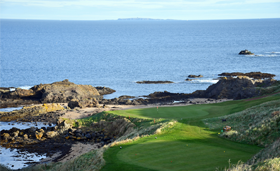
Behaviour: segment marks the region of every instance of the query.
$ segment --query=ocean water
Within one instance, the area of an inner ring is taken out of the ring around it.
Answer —
[[[230,20],[195,21],[62,21],[18,20],[1,20],[1,68],[0,87],[20,87],[27,88],[42,83],[50,83],[66,79],[77,84],[86,84],[94,86],[106,86],[114,89],[118,92],[105,97],[111,98],[123,95],[132,95],[137,96],[146,95],[158,91],[167,91],[175,93],[190,93],[196,90],[203,90],[217,81],[217,75],[223,72],[247,72],[258,71],[276,74],[276,79],[280,80],[280,19]],[[174,84],[136,84],[136,81],[149,80],[153,81],[162,80],[174,81]],[[200,74],[204,77],[192,82],[184,81],[189,74]],[[239,52],[246,48],[259,56],[239,56]]]

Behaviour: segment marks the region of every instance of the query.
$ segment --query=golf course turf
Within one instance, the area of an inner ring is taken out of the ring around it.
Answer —
[[[183,170],[214,170],[218,168],[222,169],[229,166],[229,159],[231,164],[235,164],[240,160],[245,162],[262,149],[256,146],[238,143],[217,137],[222,128],[218,130],[209,130],[205,124],[200,120],[207,118],[217,117],[226,115],[241,111],[245,109],[268,101],[280,99],[280,94],[275,95],[250,101],[241,100],[212,104],[195,105],[175,107],[159,107],[158,112],[156,108],[150,108],[119,111],[114,111],[108,112],[119,115],[133,117],[150,118],[148,119],[157,118],[176,119],[178,121],[173,128],[164,130],[161,134],[145,137],[133,142],[121,144],[122,149],[118,146],[114,146],[105,151],[104,156],[106,163],[102,170]]]

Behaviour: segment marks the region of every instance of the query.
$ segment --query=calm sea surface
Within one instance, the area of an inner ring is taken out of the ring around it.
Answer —
[[[1,70],[0,87],[29,87],[42,83],[50,83],[65,79],[78,84],[88,84],[94,86],[106,86],[114,89],[118,92],[106,97],[111,98],[123,95],[146,95],[155,91],[163,91],[189,93],[199,89],[204,90],[210,85],[216,82],[213,78],[217,78],[217,75],[223,72],[245,72],[258,71],[276,74],[276,79],[280,79],[280,19],[261,19],[259,20],[227,20],[205,21],[51,21],[29,20],[1,20]],[[176,84],[150,85],[138,84],[134,82],[143,80],[173,80]],[[189,74],[200,74],[205,77],[193,82],[186,82],[185,80]],[[238,56],[239,51],[247,49],[259,56]]]

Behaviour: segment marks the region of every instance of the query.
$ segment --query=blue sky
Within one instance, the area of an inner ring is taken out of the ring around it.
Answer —
[[[66,20],[103,20],[123,18],[132,18],[136,17],[145,18],[169,19],[190,20],[226,19],[241,19],[264,18],[280,18],[280,0],[171,0],[101,0],[21,0],[0,0],[0,18],[5,19],[43,19]]]

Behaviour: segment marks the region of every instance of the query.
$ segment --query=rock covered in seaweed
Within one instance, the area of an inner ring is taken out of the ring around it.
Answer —
[[[255,54],[250,51],[246,49],[241,51],[240,50],[239,55],[253,55]]]
[[[169,81],[149,81],[143,80],[145,81],[138,81],[135,83],[142,84],[170,84],[175,82]]]

